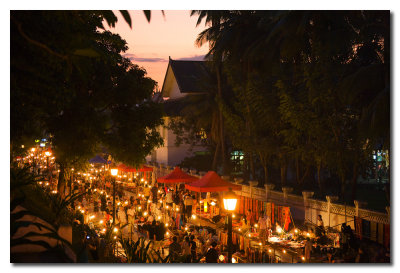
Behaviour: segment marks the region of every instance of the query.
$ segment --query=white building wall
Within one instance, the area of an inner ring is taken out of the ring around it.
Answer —
[[[187,94],[181,93],[176,80],[175,80],[172,85],[172,87],[170,93],[170,99],[176,99],[184,97]]]

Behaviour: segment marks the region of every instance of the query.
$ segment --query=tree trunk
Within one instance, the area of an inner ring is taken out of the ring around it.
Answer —
[[[280,167],[280,179],[282,187],[285,186],[286,182],[286,172],[287,164],[283,153],[279,153]]]
[[[223,175],[228,175],[229,169],[229,164],[227,160],[227,152],[225,138],[224,122],[223,115],[222,111],[218,104],[219,124],[219,139],[221,147],[222,171]],[[219,99],[222,99],[222,90],[221,69],[221,64],[219,59],[216,67],[217,85],[218,95]]]
[[[296,156],[295,161],[296,174],[296,178],[297,184],[300,184],[300,171],[299,160],[298,156]]]
[[[264,184],[268,184],[269,182],[268,174],[269,176],[268,168],[267,164],[263,164],[264,174],[265,178],[264,179]]]
[[[253,153],[250,153],[250,168],[251,180],[254,180],[255,178],[255,173],[254,160]]]
[[[357,194],[357,185],[358,169],[358,164],[356,159],[353,165],[353,169],[352,184],[352,200],[356,200]]]
[[[281,183],[282,187],[286,185],[286,174],[287,166],[286,162],[282,162],[284,163],[281,163],[280,172]]]
[[[321,164],[322,166],[321,162],[318,162],[317,167],[317,180],[320,191],[322,192],[324,187],[323,186],[321,178]]]
[[[60,167],[59,178],[58,177],[57,189],[58,193],[63,197],[65,196],[65,164],[63,163],[58,163]]]
[[[310,172],[310,165],[307,165],[306,169],[302,177],[299,182],[300,185],[304,183],[304,181],[309,174]]]
[[[218,141],[216,144],[216,148],[214,154],[212,165],[212,169],[213,171],[217,171],[217,169],[218,157],[220,148],[220,144]]]

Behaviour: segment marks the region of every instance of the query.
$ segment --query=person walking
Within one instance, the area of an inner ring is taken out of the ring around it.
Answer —
[[[316,236],[319,237],[320,237],[325,234],[324,226],[324,222],[323,222],[321,214],[320,216],[319,214],[317,219]]]
[[[188,236],[186,236],[182,244],[182,254],[184,257],[185,264],[186,263],[190,263],[191,261],[191,250],[190,241]]]
[[[191,195],[189,193],[185,198],[184,205],[185,203],[185,211],[188,218],[190,218],[192,214],[193,199]]]
[[[190,240],[191,256],[191,261],[192,263],[195,262],[195,261],[197,257],[196,253],[197,251],[197,245],[195,241],[194,242],[195,236],[193,235],[190,236]]]
[[[217,244],[215,241],[211,243],[211,247],[207,250],[205,257],[206,259],[206,263],[218,263],[219,254],[216,248]]]
[[[310,262],[312,247],[312,243],[309,237],[307,237],[304,249],[304,253],[306,262]]]
[[[171,260],[172,262],[176,262],[182,250],[181,245],[176,241],[178,240],[177,236],[173,236],[172,241],[173,241],[169,246],[169,255],[171,255]]]
[[[261,241],[262,244],[264,244],[266,240],[267,236],[267,218],[265,214],[264,216],[264,212],[261,212],[261,216],[259,218],[258,223],[260,230],[259,237]]]

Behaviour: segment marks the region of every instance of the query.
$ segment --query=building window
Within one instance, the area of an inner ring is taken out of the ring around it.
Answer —
[[[231,152],[231,156],[232,170],[233,172],[238,173],[243,171],[244,158],[244,154],[243,151],[237,150],[235,150]]]

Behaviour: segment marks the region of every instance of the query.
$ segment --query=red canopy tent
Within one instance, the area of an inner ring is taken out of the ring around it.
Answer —
[[[142,172],[152,172],[153,170],[153,168],[151,167],[147,167],[149,166],[142,165],[142,167],[138,170],[135,171]]]
[[[218,192],[229,191],[230,187],[233,190],[241,190],[241,186],[226,181],[221,178],[218,174],[213,171],[210,171],[200,179],[190,184],[185,184],[185,188],[192,191],[201,192]]]
[[[134,168],[126,165],[122,163],[117,166],[117,167],[119,171],[130,172],[152,172],[153,170],[152,168],[144,165],[139,169]]]
[[[124,171],[125,172],[128,167],[124,164],[122,163],[117,166],[117,167],[119,171]]]
[[[167,175],[164,176],[157,179],[158,183],[174,184],[177,183],[189,183],[198,180],[198,178],[190,175],[182,171],[179,167],[175,167],[175,168],[172,172]]]

